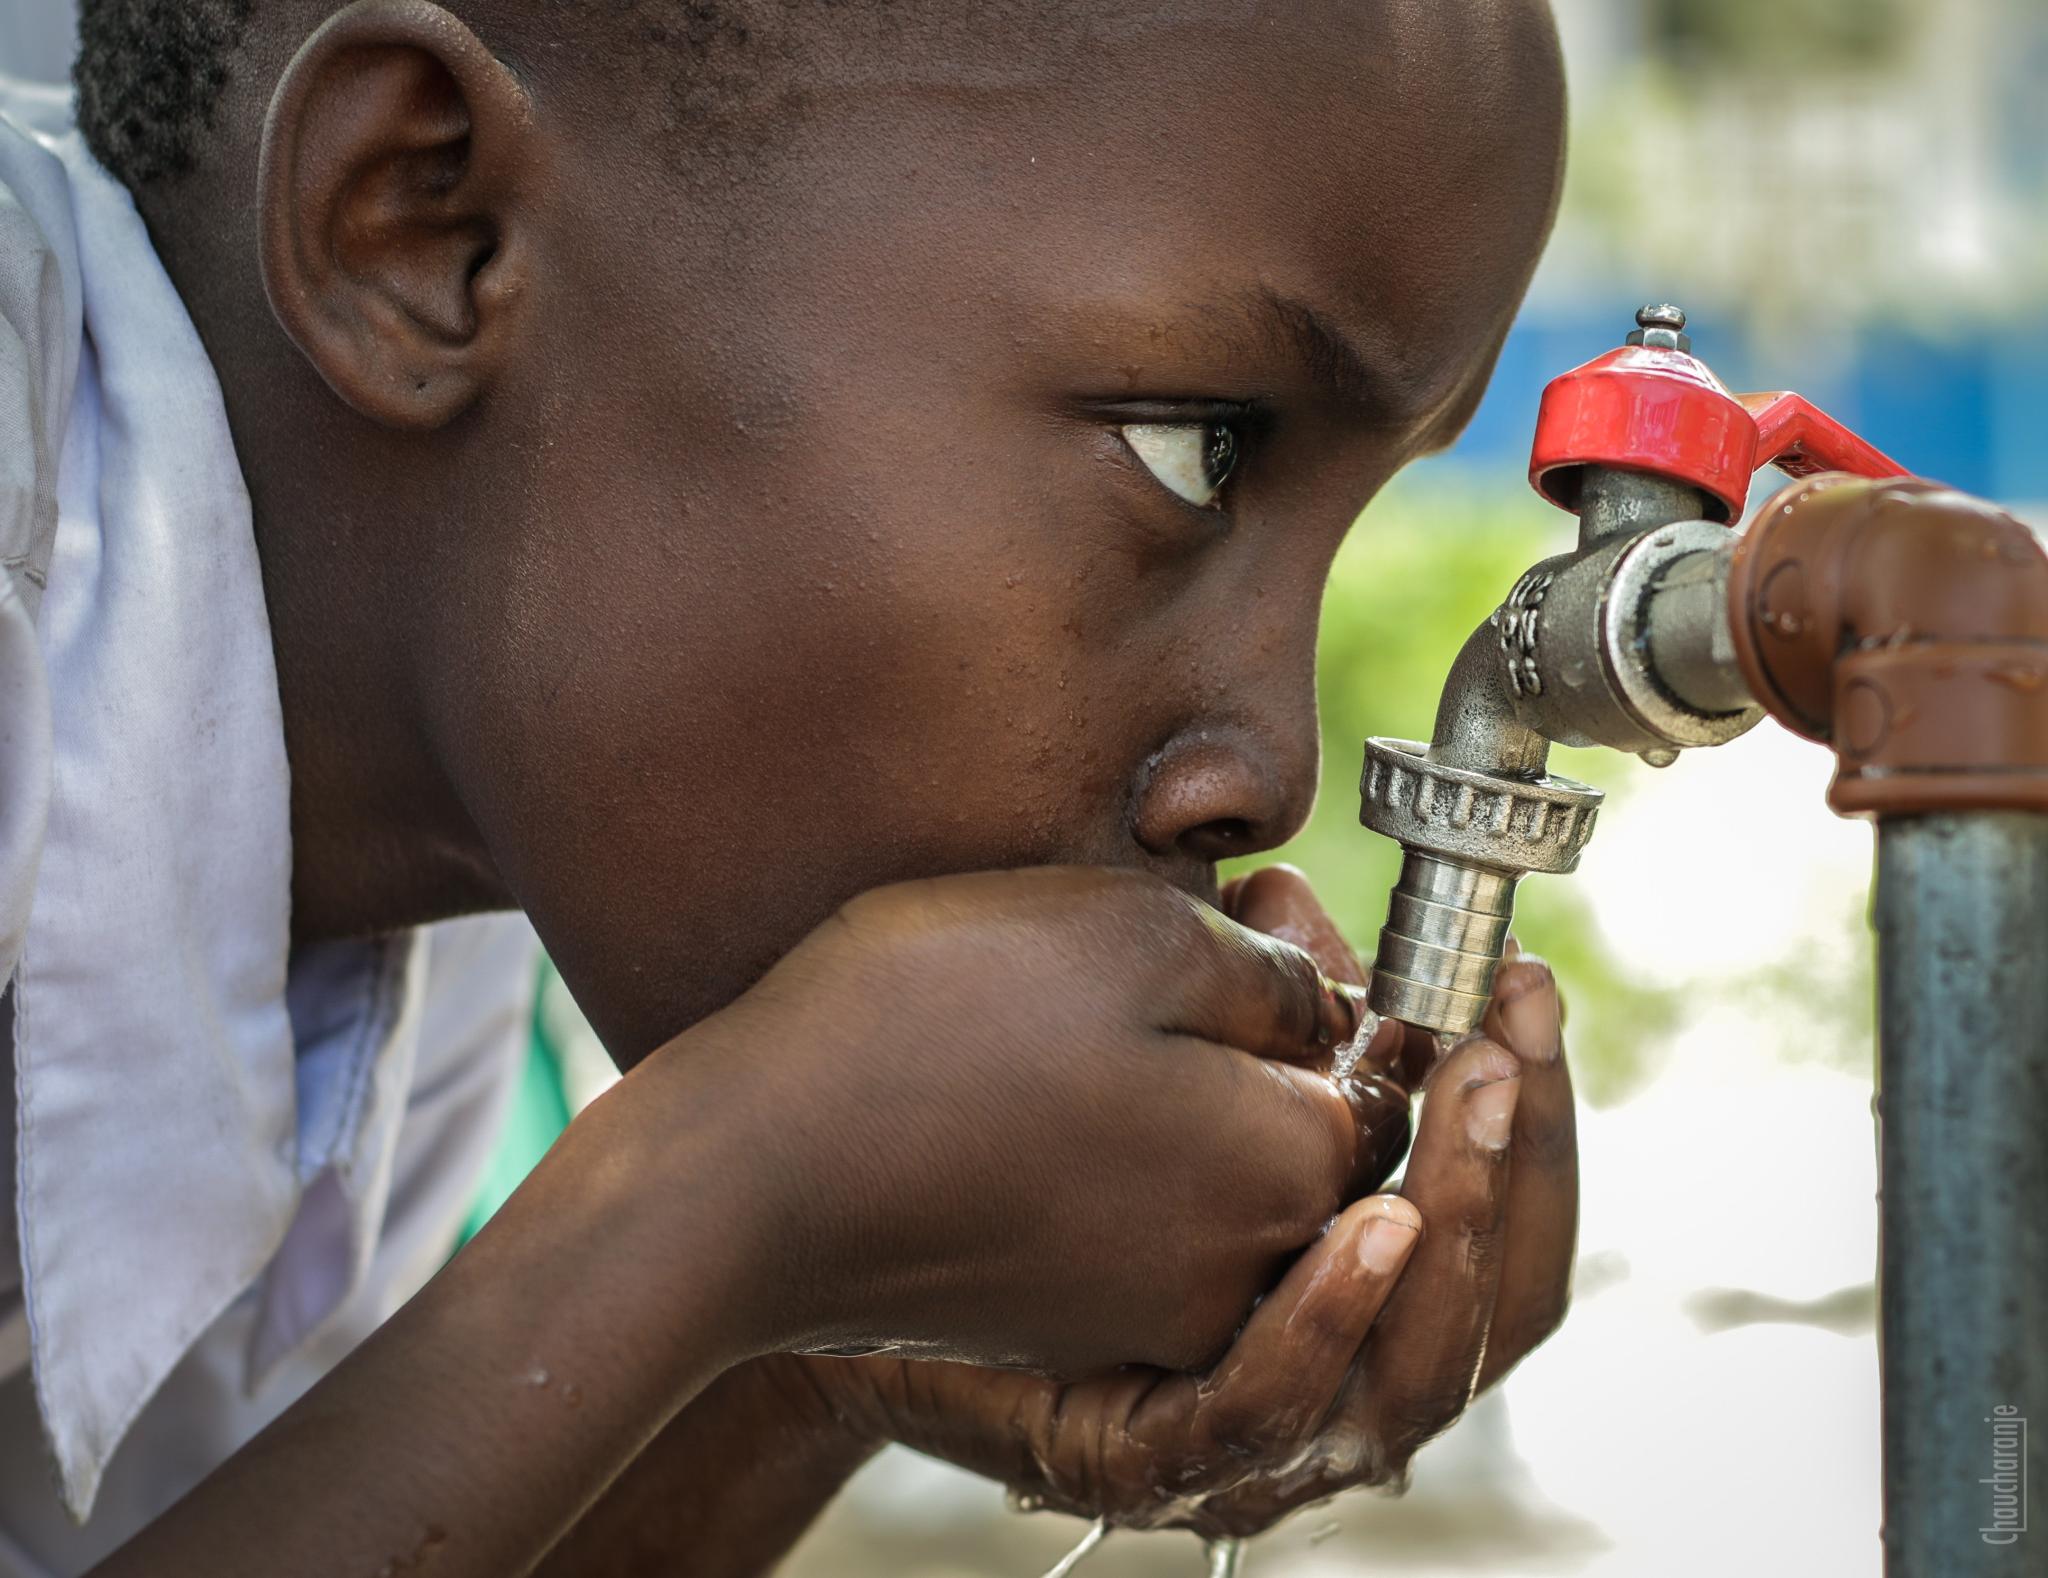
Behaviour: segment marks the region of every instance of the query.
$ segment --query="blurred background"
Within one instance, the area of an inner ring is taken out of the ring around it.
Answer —
[[[1524,884],[1519,935],[1555,962],[1571,999],[1570,1047],[1582,1103],[1584,1214],[1574,1310],[1563,1331],[1422,1456],[1405,1499],[1354,1495],[1304,1514],[1249,1548],[1254,1577],[1722,1574],[1731,1567],[1838,1578],[1877,1574],[1879,1501],[1868,827],[1832,819],[1821,802],[1830,759],[1770,727],[1658,773],[1617,757],[1559,752],[1558,769],[1604,788],[1611,798],[1579,876]],[[1327,779],[1312,825],[1288,850],[1360,943],[1377,933],[1397,855],[1356,826],[1358,744],[1368,732],[1425,737],[1450,657],[1528,563],[1567,544],[1570,525],[1522,481],[1536,402],[1547,379],[1616,345],[1642,300],[1673,299],[1690,310],[1696,349],[1734,389],[1798,388],[1909,466],[2048,521],[2048,0],[1556,0],[1572,83],[1572,156],[1559,228],[1485,403],[1455,450],[1412,471],[1365,515],[1336,566],[1325,608],[1321,664]],[[997,1488],[896,1450],[862,1473],[787,1566],[792,1578],[1035,1578],[1083,1532],[1072,1520],[1008,1512]],[[500,1197],[609,1068],[557,982],[544,985],[529,1080],[493,1186]],[[3,0],[0,55],[18,73],[63,78],[70,58],[66,0]],[[1082,1569],[1099,1577],[1201,1574],[1203,1553],[1190,1537],[1116,1535]]]

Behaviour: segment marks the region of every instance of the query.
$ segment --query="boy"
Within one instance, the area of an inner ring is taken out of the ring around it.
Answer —
[[[1373,1195],[1400,1154],[1421,1050],[1390,1027],[1341,1075],[1359,971],[1295,876],[1269,871],[1219,896],[1214,863],[1281,843],[1305,815],[1316,772],[1311,656],[1321,579],[1358,507],[1407,459],[1450,440],[1475,402],[1553,213],[1561,151],[1558,61],[1547,15],[1531,0],[1260,3],[540,4],[535,0],[87,0],[78,77],[82,141],[0,140],[9,472],[0,928],[12,981],[25,1378],[8,1382],[15,1445],[41,1419],[72,1511],[120,1495],[71,1536],[7,1474],[17,1569],[116,1573],[763,1571],[863,1456],[893,1436],[1118,1522],[1245,1532],[1347,1484],[1382,1481],[1556,1323],[1570,1260],[1576,1189],[1554,987],[1533,960],[1504,970],[1494,1026],[1436,1069],[1401,1196]],[[415,941],[407,927],[522,909],[629,1077],[585,1113],[479,1239],[394,1315],[474,1172],[527,954],[499,922]]]

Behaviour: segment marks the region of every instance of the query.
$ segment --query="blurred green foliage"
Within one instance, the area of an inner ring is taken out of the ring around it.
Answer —
[[[1697,63],[1733,69],[1811,71],[1817,61],[1839,68],[1873,64],[1890,58],[1905,39],[1908,18],[1903,0],[1654,0],[1648,9],[1650,23],[1667,47]]]
[[[1400,863],[1399,847],[1359,826],[1357,785],[1366,735],[1428,738],[1446,672],[1467,635],[1493,610],[1527,565],[1570,544],[1571,521],[1532,498],[1466,491],[1443,483],[1409,481],[1390,490],[1353,529],[1333,568],[1323,607],[1318,676],[1325,759],[1316,807],[1305,831],[1278,852],[1242,863],[1242,870],[1281,859],[1307,872],[1328,909],[1364,955],[1372,949]],[[1625,1098],[1652,1070],[1656,1045],[1678,1020],[1678,993],[1623,978],[1600,943],[1588,904],[1569,878],[1532,877],[1518,894],[1516,933],[1524,945],[1551,960],[1573,1003],[1572,1056],[1579,1092],[1597,1105]],[[1605,789],[1612,804],[1644,769],[1612,753],[1556,750],[1552,769]]]

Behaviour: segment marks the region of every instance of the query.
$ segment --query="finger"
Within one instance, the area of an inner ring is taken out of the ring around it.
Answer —
[[[1239,900],[1247,880],[1247,876],[1239,876],[1223,884],[1218,895],[1217,907],[1226,915],[1234,919],[1238,918],[1238,908]]]
[[[1411,1092],[1422,1090],[1430,1074],[1443,1058],[1443,1045],[1436,1033],[1425,1028],[1397,1021],[1384,1021],[1375,1037],[1371,1050],[1374,1057],[1389,1076]],[[1387,1036],[1388,1026],[1392,1026],[1392,1036]]]
[[[1232,913],[1239,923],[1298,946],[1310,955],[1325,974],[1338,981],[1363,987],[1368,977],[1357,956],[1316,897],[1306,877],[1296,867],[1273,864],[1240,880]]]
[[[1494,975],[1487,1007],[1479,1029],[1490,1039],[1503,1046],[1507,1045],[1506,1034],[1500,1017],[1504,999],[1504,989],[1513,976],[1513,967],[1522,955],[1522,949],[1511,934],[1506,940],[1502,956]]]
[[[1305,1444],[1338,1399],[1357,1351],[1387,1299],[1418,1240],[1420,1219],[1413,1205],[1399,1196],[1379,1195],[1354,1203],[1296,1263],[1253,1313],[1232,1347],[1207,1376],[1193,1382],[1193,1418],[1184,1416],[1181,1399],[1157,1393],[1133,1420],[1133,1432],[1145,1438],[1159,1421],[1191,1445],[1196,1462],[1232,1461],[1247,1468],[1272,1467]]]
[[[1316,896],[1305,876],[1293,867],[1275,864],[1232,883],[1233,899],[1227,911],[1241,924],[1304,949],[1328,977],[1340,983],[1364,987],[1370,976]],[[1376,1021],[1364,1044],[1333,1048],[1330,1063],[1340,1062],[1340,1050],[1349,1050],[1344,1066],[1369,1070],[1413,1088],[1403,1071],[1413,1071],[1417,1080],[1437,1054],[1429,1035],[1393,1020]]]
[[[1404,1039],[1393,1048],[1385,1066],[1388,1072],[1411,1089],[1423,1089],[1434,1069],[1444,1060],[1451,1038],[1417,1026],[1404,1026]],[[1498,1001],[1491,1000],[1480,1026],[1480,1031],[1497,1044],[1505,1044],[1497,1015]],[[1517,939],[1510,933],[1504,940],[1502,958],[1495,974],[1519,956],[1521,949]]]
[[[1411,1097],[1406,1088],[1387,1077],[1362,1066],[1338,1083],[1349,1107],[1357,1137],[1356,1153],[1344,1194],[1345,1200],[1354,1200],[1383,1186],[1406,1153],[1411,1133]]]
[[[1562,1046],[1561,1000],[1553,973],[1542,959],[1527,954],[1502,970],[1494,992],[1504,1046],[1517,1057],[1523,1076],[1514,1115],[1499,1287],[1479,1387],[1490,1386],[1554,1331],[1565,1313],[1575,1252],[1579,1197],[1574,1100]]]
[[[1469,1401],[1480,1369],[1498,1286],[1512,1128],[1521,1085],[1520,1066],[1506,1050],[1482,1038],[1470,1038],[1451,1054],[1431,1079],[1402,1193],[1415,1204],[1425,1224],[1423,1238],[1354,1371],[1353,1386],[1366,1394],[1349,1400],[1370,1421],[1371,1432],[1399,1461],[1453,1421]]]
[[[1298,1454],[1344,1388],[1350,1365],[1417,1240],[1420,1220],[1412,1204],[1393,1195],[1356,1202],[1303,1254],[1253,1313],[1232,1345],[1207,1375],[1165,1374],[1140,1367],[1068,1386],[954,1366],[920,1366],[928,1385],[940,1388],[962,1376],[974,1382],[970,1405],[997,1399],[1009,1426],[989,1439],[941,1443],[942,1456],[1025,1486],[1049,1503],[1139,1526],[1165,1519],[1190,1498],[1225,1488]]]
[[[1297,1063],[1316,1063],[1356,1033],[1363,1008],[1363,990],[1328,978],[1304,949],[1205,910],[1197,948],[1176,983],[1178,1001],[1159,1028],[1169,1034],[1190,1035],[1266,1058]]]

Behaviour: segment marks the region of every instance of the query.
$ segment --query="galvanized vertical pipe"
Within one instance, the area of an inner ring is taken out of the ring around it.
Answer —
[[[1899,817],[1879,823],[1875,920],[1879,935],[1884,1543],[1889,1578],[2037,1578],[2048,1570],[2048,1509],[2034,1505],[2044,1472],[2029,1436],[2034,1422],[2048,1424],[2048,814],[1993,811]]]

